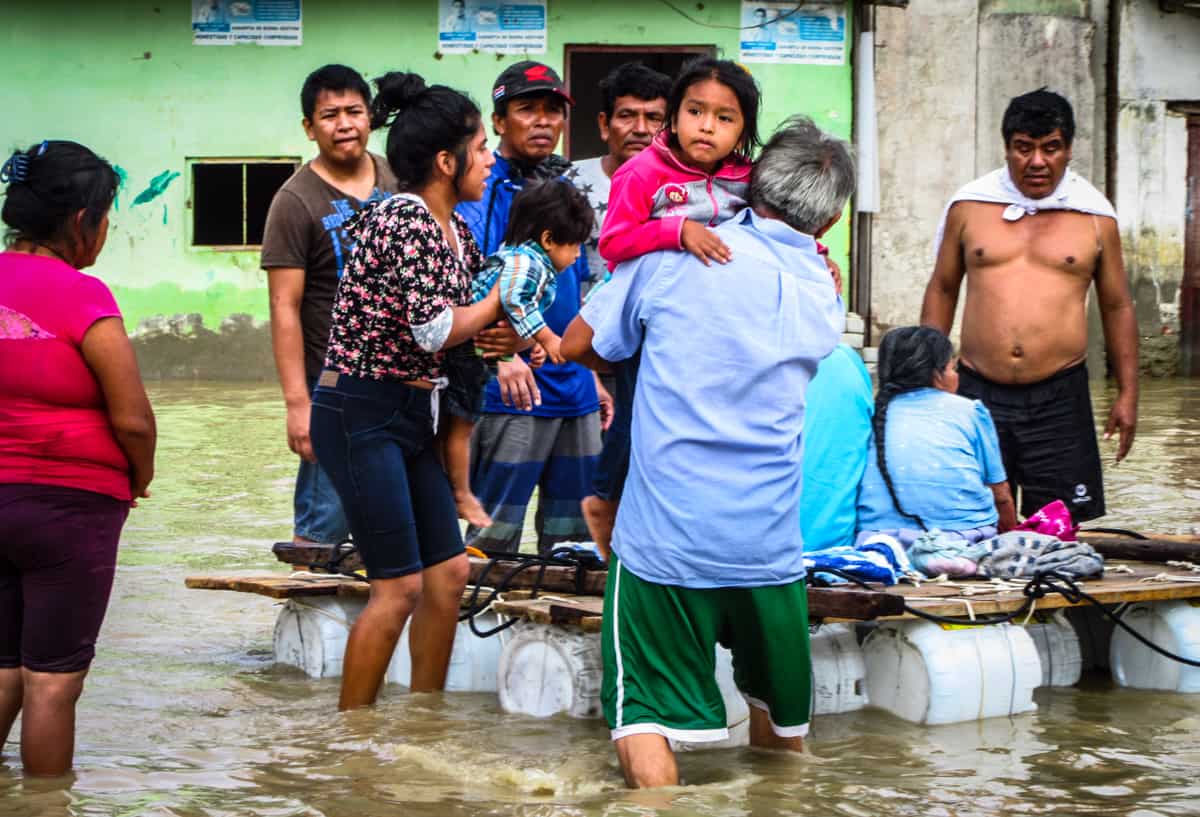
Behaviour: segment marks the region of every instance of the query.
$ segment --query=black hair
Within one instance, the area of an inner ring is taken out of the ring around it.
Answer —
[[[480,126],[481,114],[477,105],[463,93],[443,85],[427,86],[423,78],[415,73],[390,72],[374,80],[379,92],[371,108],[371,128],[389,125],[386,153],[388,162],[402,189],[407,190],[419,188],[429,180],[437,153],[450,150],[457,159],[454,181],[456,187],[470,165],[469,144]]]
[[[886,463],[886,442],[885,438],[888,404],[899,394],[933,386],[935,375],[943,371],[953,358],[953,347],[947,336],[935,328],[926,326],[909,326],[893,329],[886,333],[879,346],[877,368],[879,387],[876,394],[874,414],[872,419],[878,468],[892,500],[899,514],[915,521],[922,530],[927,530],[924,520],[917,514],[908,512],[901,504]]]
[[[678,137],[674,129],[674,121],[681,108],[688,89],[695,84],[709,79],[713,79],[730,88],[738,99],[744,123],[742,137],[735,155],[749,161],[761,144],[758,128],[758,116],[760,105],[761,93],[756,81],[748,71],[736,62],[705,57],[700,57],[686,63],[674,81],[668,100],[665,125],[671,147],[679,149]]]
[[[304,118],[311,121],[314,113],[318,95],[323,91],[337,92],[342,91],[353,91],[361,95],[368,108],[373,100],[369,85],[359,72],[343,64],[328,64],[310,73],[303,84],[301,92],[301,106]]]
[[[603,100],[603,111],[610,120],[614,113],[616,99],[623,96],[632,96],[644,101],[650,101],[660,98],[666,99],[671,91],[671,80],[668,76],[637,61],[632,61],[621,64],[602,79],[599,84]]]
[[[109,210],[117,192],[119,181],[117,174],[111,165],[88,148],[73,141],[48,140],[22,152],[28,167],[19,177],[9,182],[0,219],[9,227],[5,238],[9,244],[20,239],[42,244],[61,238],[75,214],[84,210],[84,227],[95,230]]]
[[[1059,128],[1068,147],[1072,144],[1075,131],[1075,124],[1072,107],[1064,97],[1043,87],[1036,90],[1013,98],[1005,110],[1002,122],[1002,136],[1007,147],[1016,133],[1024,133],[1034,138],[1043,138]]]
[[[532,182],[518,192],[513,201],[504,240],[508,246],[516,246],[527,241],[539,241],[543,232],[548,230],[553,241],[560,244],[582,244],[590,237],[594,220],[594,213],[584,194],[563,178]]]

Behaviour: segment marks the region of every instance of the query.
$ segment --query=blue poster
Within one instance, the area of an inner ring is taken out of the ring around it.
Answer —
[[[528,0],[524,2],[502,3],[473,0],[438,0],[438,51],[442,53],[466,53],[477,51],[507,54],[545,53],[546,48],[546,0]]]
[[[192,0],[193,45],[225,45],[246,44],[298,46],[302,44],[302,25],[301,0]]]
[[[829,65],[844,65],[846,60],[846,3],[799,3],[792,2],[741,0],[741,18],[740,59],[744,62],[758,62]]]

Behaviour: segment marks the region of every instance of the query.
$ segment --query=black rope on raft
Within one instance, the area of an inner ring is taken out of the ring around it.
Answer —
[[[1103,615],[1144,645],[1162,656],[1188,666],[1200,667],[1200,660],[1192,659],[1173,653],[1154,643],[1131,627],[1099,600],[1082,590],[1073,578],[1055,571],[1036,573],[1021,590],[1025,600],[1017,610],[1000,615],[975,618],[937,615],[918,609],[905,602],[904,610],[913,616],[936,623],[960,626],[981,626],[1001,624],[1010,622],[1027,614],[1035,602],[1051,593],[1057,593],[1073,605],[1086,602],[1096,607]],[[878,593],[878,589],[849,574],[835,568],[823,567],[813,573],[826,573],[838,576],[862,588]]]
[[[575,567],[575,591],[577,595],[585,595],[588,570],[604,569],[606,565],[595,553],[563,547],[554,549],[544,554],[527,554],[480,549],[489,560],[476,579],[464,610],[458,620],[468,622],[472,633],[478,637],[485,638],[495,635],[515,625],[519,619],[512,618],[486,631],[479,630],[475,622],[475,617],[486,609],[503,593],[511,589],[512,582],[521,574],[536,568],[538,572],[530,589],[531,598],[537,598],[542,586],[547,567]],[[518,563],[496,581],[488,582],[493,570],[501,561]],[[480,601],[480,595],[485,585],[490,586],[490,591],[484,600]]]

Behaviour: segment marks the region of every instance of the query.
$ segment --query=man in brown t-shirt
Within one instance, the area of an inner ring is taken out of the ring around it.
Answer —
[[[365,205],[397,192],[397,182],[385,159],[368,152],[370,89],[361,75],[349,67],[334,64],[322,67],[308,76],[302,90],[303,128],[318,148],[318,155],[290,178],[275,195],[266,220],[260,265],[267,271],[274,356],[287,409],[288,447],[301,458],[294,496],[294,540],[338,544],[348,539],[349,528],[335,490],[315,460],[309,436],[310,395],[324,362],[332,307],[338,281],[352,247],[341,226]]]

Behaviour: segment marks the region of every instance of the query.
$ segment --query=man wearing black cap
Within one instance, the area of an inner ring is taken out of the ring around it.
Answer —
[[[471,487],[495,522],[485,530],[469,529],[468,540],[477,547],[516,551],[519,547],[526,509],[535,487],[540,495],[537,519],[539,550],[546,551],[559,542],[588,539],[579,503],[588,492],[600,447],[601,399],[611,408],[611,399],[599,389],[594,374],[580,365],[549,363],[531,370],[526,355],[498,363],[498,376],[487,386],[483,415],[473,436]],[[570,177],[571,163],[553,152],[562,134],[568,105],[574,104],[557,73],[545,64],[524,60],[504,69],[493,86],[493,129],[500,140],[483,199],[458,206],[485,255],[494,253],[503,241],[514,195],[531,180]],[[587,258],[582,254],[577,262],[558,275],[556,300],[544,316],[550,329],[561,334],[579,311],[581,285],[588,275]],[[512,330],[508,327],[488,331],[511,338]]]

